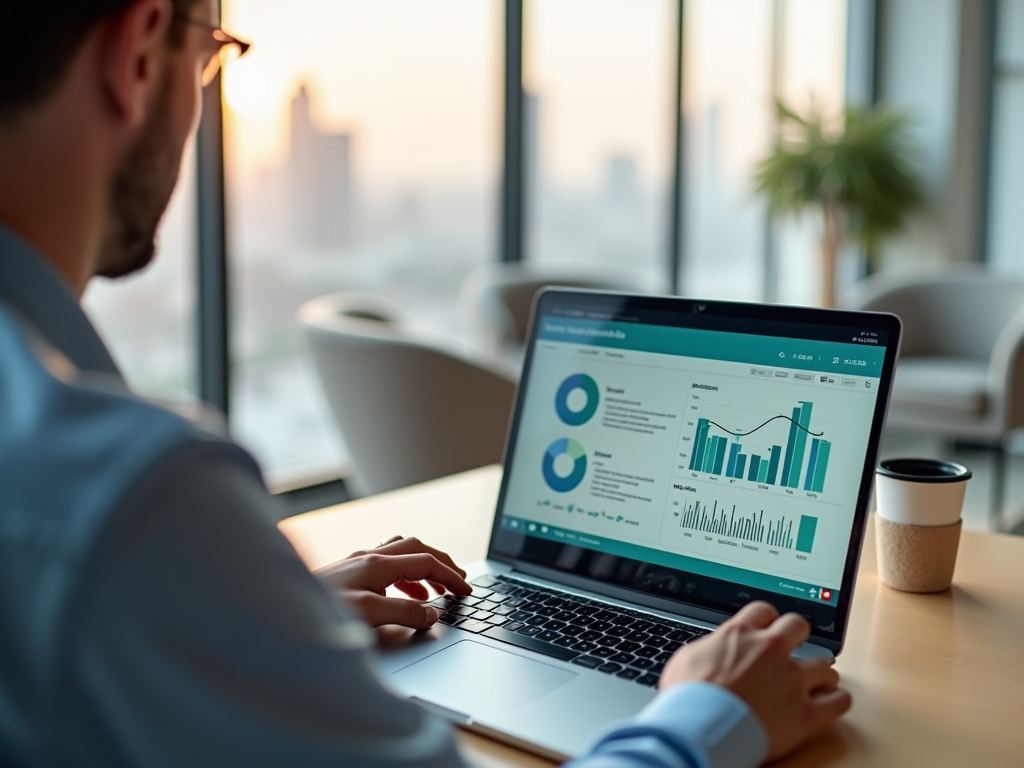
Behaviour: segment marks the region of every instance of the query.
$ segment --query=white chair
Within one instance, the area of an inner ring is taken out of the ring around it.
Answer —
[[[301,307],[298,314],[322,385],[342,435],[352,454],[353,471],[352,481],[357,492],[373,494],[501,461],[515,385],[513,380],[458,353],[418,337],[383,302],[349,294],[334,294],[311,300]]]
[[[993,523],[1001,513],[1006,466],[1005,439],[1008,433],[1024,425],[1024,281],[992,275],[979,269],[961,269],[930,275],[888,275],[882,272],[863,282],[843,303],[850,308],[894,313],[900,317],[904,326],[900,360],[897,366],[887,428],[940,436],[950,440],[977,443],[992,447],[996,453],[992,505]]]
[[[461,285],[462,300],[480,333],[487,353],[497,364],[519,368],[534,297],[543,288],[551,286],[617,291],[629,293],[665,293],[669,287],[662,279],[633,270],[603,266],[557,267],[539,267],[522,263],[491,263],[478,266],[468,273]]]

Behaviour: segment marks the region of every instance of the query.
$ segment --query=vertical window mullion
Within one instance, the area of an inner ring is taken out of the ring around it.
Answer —
[[[197,136],[197,292],[198,324],[197,352],[198,394],[199,398],[228,416],[230,403],[229,298],[226,235],[226,218],[224,168],[223,106],[221,96],[221,77],[218,73],[217,79],[203,91],[203,116]]]
[[[502,262],[518,262],[523,260],[523,243],[525,232],[525,168],[523,66],[523,12],[524,0],[505,0],[505,70],[503,159],[501,198],[501,217],[499,253]]]
[[[683,229],[686,223],[683,210],[685,190],[685,130],[683,89],[685,81],[684,76],[684,48],[685,0],[678,0],[675,59],[676,70],[674,148],[671,199],[669,246],[669,274],[672,293],[683,293],[682,278],[683,274],[684,246]]]
[[[780,265],[779,260],[779,236],[776,222],[773,216],[765,211],[762,249],[762,299],[766,302],[779,302]],[[785,0],[773,0],[771,33],[771,95],[773,100],[780,98],[783,78],[783,52],[785,43],[784,18],[786,11]],[[772,126],[775,135],[772,140],[777,140],[779,128],[778,119],[775,115]]]
[[[999,0],[986,0],[985,6],[987,13],[984,20],[985,26],[984,32],[985,40],[981,48],[986,57],[982,67],[981,97],[982,101],[982,125],[978,135],[979,190],[976,243],[976,259],[986,263],[991,260],[990,247],[991,196],[993,150],[995,123],[995,87],[999,53],[997,43],[1000,4]]]

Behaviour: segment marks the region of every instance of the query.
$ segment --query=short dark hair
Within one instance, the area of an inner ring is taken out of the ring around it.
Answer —
[[[89,32],[97,23],[130,7],[135,0],[0,0],[0,124],[10,121],[25,109],[41,103],[57,89],[75,55]],[[198,0],[172,0],[176,10],[181,11],[191,7]]]

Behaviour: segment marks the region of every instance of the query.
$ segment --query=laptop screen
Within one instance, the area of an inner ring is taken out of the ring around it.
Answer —
[[[809,617],[817,635],[838,637],[836,613],[844,595],[844,574],[855,565],[866,506],[865,477],[873,468],[883,408],[879,406],[891,329],[848,325],[878,316],[709,304],[643,302],[558,292],[545,295],[539,304],[506,465],[506,475],[493,544],[500,553],[716,611],[731,612],[751,599],[766,598],[783,610],[797,610]]]

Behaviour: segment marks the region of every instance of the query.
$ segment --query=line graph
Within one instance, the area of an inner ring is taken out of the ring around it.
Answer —
[[[728,434],[735,437],[743,437],[751,435],[775,421],[781,419],[789,421],[797,427],[813,437],[822,437],[825,432],[820,432],[816,433],[809,430],[789,416],[780,414],[770,418],[757,427],[746,432],[730,430],[717,422],[710,420],[706,420],[709,426],[713,426],[717,427]]]
[[[810,493],[822,493],[824,487],[831,449],[831,442],[823,439],[824,431],[815,432],[810,428],[814,403],[800,400],[790,416],[781,414],[770,417],[757,427],[747,431],[731,430],[710,418],[699,418],[695,426],[695,432],[691,442],[688,469],[694,472],[729,478],[730,482],[743,481],[803,490]],[[785,448],[780,444],[772,445],[767,454],[745,454],[740,439],[753,434],[779,420],[788,422],[789,428]],[[808,447],[808,438],[812,439],[805,473],[804,462]],[[725,435],[710,434],[713,429],[721,430]]]

